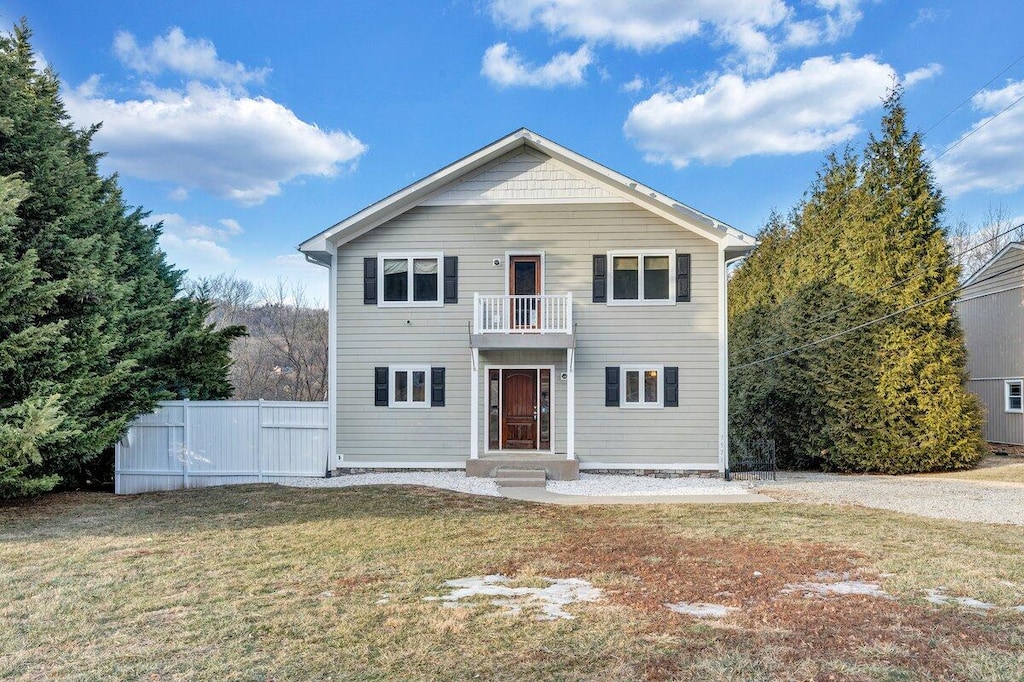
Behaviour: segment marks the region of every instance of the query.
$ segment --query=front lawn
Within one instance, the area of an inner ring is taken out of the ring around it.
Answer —
[[[553,507],[418,488],[290,489],[267,485],[197,490],[119,498],[101,494],[62,494],[0,508],[0,679],[416,680],[437,679],[615,680],[930,679],[1021,680],[1024,674],[1024,576],[1024,533],[1021,528],[942,521],[858,508],[797,505]],[[538,620],[544,614],[535,602],[494,605],[492,597],[440,600],[454,591],[443,581],[496,574],[508,577],[507,587],[548,587],[551,579],[582,579],[601,591],[600,599],[563,605],[573,619]],[[664,603],[708,603],[736,609],[724,618],[702,620],[672,612]],[[876,583],[887,595],[818,593],[810,585]],[[993,605],[987,610],[927,603],[926,590],[941,588],[947,598],[970,597]]]

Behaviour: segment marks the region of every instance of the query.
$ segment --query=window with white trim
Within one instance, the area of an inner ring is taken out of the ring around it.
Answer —
[[[398,408],[428,408],[431,404],[431,370],[429,366],[392,366],[389,370],[389,407]]]
[[[443,277],[444,261],[443,254],[437,253],[428,254],[378,254],[378,306],[443,306]]]
[[[608,300],[608,305],[670,305],[675,303],[676,293],[676,259],[674,250],[658,251],[608,252],[608,279],[611,291]]]
[[[635,408],[659,408],[663,406],[664,394],[664,380],[662,367],[642,366],[626,366],[621,368],[620,387],[620,406]]]
[[[1020,413],[1024,412],[1024,380],[1018,379],[1005,381],[1005,411],[1009,413]]]

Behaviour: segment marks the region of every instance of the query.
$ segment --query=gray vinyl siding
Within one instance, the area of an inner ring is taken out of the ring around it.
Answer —
[[[1024,285],[1024,248],[1010,248],[984,270],[979,276],[979,282],[966,287],[962,293],[962,298],[965,298],[998,291],[1011,287]]]
[[[988,442],[1024,445],[1024,413],[1006,413],[1005,408],[1005,379],[988,379],[986,380],[968,380],[968,390],[980,399],[986,412],[986,417],[983,429],[983,436]]]
[[[1024,250],[1011,248],[990,265],[979,279],[986,280],[965,288],[956,306],[964,332],[968,358],[969,390],[979,397],[985,408],[986,414],[984,437],[990,442],[1024,444],[1024,414],[1005,412],[1005,379],[1024,378],[1024,266]],[[1021,268],[1006,272],[1015,267]]]
[[[470,450],[470,364],[469,327],[473,309],[473,293],[505,294],[506,251],[544,251],[545,294],[573,293],[573,315],[577,325],[576,382],[576,453],[582,463],[661,463],[706,468],[717,468],[718,420],[717,245],[630,203],[461,206],[418,206],[338,249],[338,450],[347,462],[408,462],[410,466],[465,460]],[[669,249],[692,255],[691,302],[665,306],[613,306],[592,303],[592,256],[614,250]],[[438,252],[459,258],[459,303],[430,308],[384,308],[363,304],[362,260],[382,252]],[[680,407],[645,410],[604,407],[604,367],[635,363],[680,367]],[[420,364],[446,367],[446,407],[401,410],[373,406],[373,367],[398,364]],[[486,441],[484,368],[490,364],[554,365],[553,398],[556,452],[566,452],[565,385],[557,376],[565,367],[565,351],[481,351],[479,452],[484,453]]]

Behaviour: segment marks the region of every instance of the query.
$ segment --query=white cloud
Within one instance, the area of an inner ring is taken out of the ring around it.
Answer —
[[[561,85],[579,85],[584,82],[586,69],[593,61],[592,53],[586,45],[581,46],[575,53],[562,52],[557,54],[546,64],[537,66],[524,62],[519,54],[505,43],[497,43],[486,50],[482,62],[481,74],[501,87],[518,86],[531,86],[549,88]]]
[[[650,161],[671,163],[679,169],[694,161],[710,164],[727,164],[746,155],[793,154],[822,150],[848,140],[861,131],[856,117],[880,105],[894,78],[893,68],[870,57],[834,59],[830,57],[818,57],[804,62],[800,67],[777,73],[763,79],[749,80],[734,74],[720,76],[701,88],[659,92],[634,106],[623,128]]]
[[[936,63],[932,63],[926,66],[909,72],[905,74],[902,80],[903,84],[907,87],[911,87],[918,83],[935,77],[939,75],[943,72],[943,68],[941,64]]]
[[[165,36],[157,36],[149,46],[140,46],[133,34],[121,30],[114,39],[114,53],[124,65],[137,72],[154,76],[165,71],[171,71],[193,79],[206,79],[222,84],[243,85],[249,82],[262,83],[269,72],[267,68],[249,69],[239,62],[231,63],[220,59],[213,43],[204,39],[189,39],[180,28],[172,27]]]
[[[176,213],[151,214],[147,220],[151,224],[162,223],[163,235],[173,235],[182,239],[200,239],[207,240],[217,243],[223,243],[243,233],[243,229],[236,219],[227,218],[218,220],[219,227],[212,227],[200,222],[196,222]]]
[[[538,26],[558,37],[583,40],[590,44],[607,43],[619,48],[640,51],[656,50],[701,37],[728,46],[732,51],[726,62],[752,73],[765,73],[773,66],[781,47],[807,47],[834,42],[850,34],[861,18],[860,0],[821,0],[788,4],[783,0],[700,0],[689,2],[674,0],[652,0],[645,2],[626,2],[622,0],[490,0],[491,15],[497,23],[523,30]]]
[[[1024,81],[1011,81],[1004,88],[982,91],[972,98],[972,107],[983,116],[977,121],[960,138],[962,142],[937,158],[933,165],[938,180],[945,192],[953,196],[976,190],[1007,193],[1024,188],[1024,156],[1019,151],[1024,148],[1024,104],[1019,102],[1024,96]]]
[[[644,79],[637,74],[632,80],[619,86],[621,90],[628,93],[636,93],[643,89],[646,84]]]
[[[150,180],[175,183],[178,197],[183,190],[196,189],[246,205],[256,205],[281,192],[281,184],[304,175],[332,177],[366,151],[365,145],[349,132],[327,131],[299,119],[290,109],[270,99],[236,94],[225,87],[213,87],[192,81],[183,92],[150,87],[146,98],[122,100],[103,98],[90,89],[68,91],[63,100],[78,125],[104,122],[96,137],[96,145],[107,153],[105,162],[124,175]]]

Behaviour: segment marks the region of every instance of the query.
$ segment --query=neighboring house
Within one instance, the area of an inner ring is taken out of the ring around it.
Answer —
[[[968,356],[969,390],[980,398],[987,412],[983,435],[989,442],[1024,445],[1024,347],[1024,242],[1015,242],[1008,245],[966,281],[956,305],[964,331]]]
[[[527,461],[546,468],[550,478],[574,477],[579,469],[722,471],[727,467],[726,262],[750,251],[755,239],[523,128],[475,152],[347,218],[298,246],[308,260],[330,267],[331,370],[330,403],[336,411],[333,468],[466,468],[469,475],[492,475],[498,464]]]

